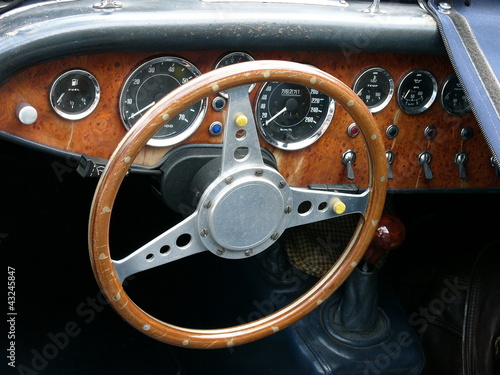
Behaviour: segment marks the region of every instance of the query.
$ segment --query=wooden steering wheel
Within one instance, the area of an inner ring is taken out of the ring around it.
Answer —
[[[356,266],[370,243],[381,215],[385,199],[387,180],[385,149],[373,116],[355,93],[339,80],[316,68],[298,63],[278,61],[251,61],[220,68],[195,78],[170,93],[146,113],[126,135],[113,154],[97,186],[91,210],[89,228],[89,252],[94,273],[100,288],[116,311],[136,329],[160,341],[182,347],[199,348],[224,348],[251,342],[281,330],[299,320],[327,299],[342,283]],[[156,319],[138,307],[125,292],[122,284],[127,276],[197,253],[209,250],[217,256],[235,259],[248,257],[263,251],[279,237],[286,228],[355,213],[361,213],[362,217],[347,247],[331,269],[310,289],[292,303],[261,319],[233,327],[207,330],[180,327]],[[206,188],[194,213],[178,224],[121,260],[112,260],[109,247],[109,233],[111,214],[118,190],[129,168],[143,146],[167,121],[198,101],[225,90],[230,98],[219,176]],[[318,90],[331,97],[348,111],[361,130],[367,150],[369,169],[368,188],[360,194],[350,194],[290,187],[278,171],[263,164],[258,135],[248,94],[249,84],[266,81],[283,81],[307,86]],[[297,208],[304,202],[309,202],[310,209],[305,212]],[[189,237],[188,243],[177,244],[180,236]]]

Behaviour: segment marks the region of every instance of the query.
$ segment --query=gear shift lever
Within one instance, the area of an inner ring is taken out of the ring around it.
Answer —
[[[331,324],[338,335],[348,340],[362,341],[375,339],[384,334],[385,324],[383,316],[379,309],[378,302],[378,274],[375,266],[385,253],[400,246],[405,238],[405,229],[403,224],[397,217],[384,214],[381,219],[372,241],[359,265],[351,275],[344,285],[343,294],[339,302],[334,308]]]
[[[398,218],[385,214],[381,219],[373,239],[362,260],[343,285],[344,286],[319,308],[295,324],[293,332],[301,350],[311,363],[316,363],[315,370],[307,373],[313,375],[329,375],[398,374],[416,375],[421,374],[425,363],[424,356],[415,332],[410,325],[390,287],[381,282],[379,287],[378,272],[376,264],[386,253],[400,246],[405,237],[405,227]]]

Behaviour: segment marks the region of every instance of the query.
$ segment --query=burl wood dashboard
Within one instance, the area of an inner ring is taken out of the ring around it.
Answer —
[[[269,59],[301,62],[313,65],[333,75],[351,87],[360,73],[369,67],[383,67],[394,79],[395,93],[386,107],[374,115],[383,136],[386,149],[393,152],[392,175],[388,185],[391,190],[460,189],[500,188],[500,179],[490,160],[491,154],[472,113],[452,115],[445,111],[438,97],[428,109],[419,114],[409,114],[402,110],[397,101],[396,89],[405,74],[415,69],[423,69],[432,73],[440,88],[446,78],[454,73],[447,56],[437,56],[328,52],[279,52],[249,51],[255,60]],[[119,113],[120,92],[129,74],[144,61],[159,56],[177,56],[192,62],[202,73],[212,70],[216,61],[224,55],[224,51],[168,52],[156,53],[115,53],[80,56],[65,58],[36,65],[15,74],[0,89],[4,109],[0,113],[0,131],[58,150],[104,158],[108,158],[126,132]],[[315,183],[354,183],[361,187],[366,185],[368,171],[362,137],[352,137],[347,131],[353,121],[344,109],[337,105],[333,120],[326,133],[313,144],[297,151],[277,149],[261,138],[261,145],[271,151],[277,159],[279,170],[291,185],[300,186]],[[96,108],[85,118],[78,120],[65,120],[53,110],[49,100],[49,92],[55,79],[70,69],[81,69],[89,72],[99,81],[101,96]],[[209,133],[209,125],[216,121],[224,121],[224,110],[216,112],[210,104],[203,121],[195,133],[181,143],[222,143],[222,136]],[[173,147],[167,148],[146,146],[134,163],[152,167]],[[39,114],[34,124],[24,125],[16,115],[16,106],[23,102],[29,103]],[[357,158],[353,165],[354,179],[348,179],[346,166],[342,161],[342,156],[348,149],[356,152]],[[433,175],[431,179],[419,162],[419,155],[426,150],[433,156],[428,166]],[[456,155],[462,151],[467,155],[460,174]],[[258,88],[252,91],[251,97],[254,101]]]

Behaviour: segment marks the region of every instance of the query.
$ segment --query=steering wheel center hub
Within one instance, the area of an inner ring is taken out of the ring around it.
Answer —
[[[292,197],[290,188],[283,178],[275,169],[267,168],[258,170],[250,168],[234,172],[230,176],[220,177],[209,186],[205,192],[200,203],[198,221],[202,241],[208,250],[221,257],[236,259],[255,255],[264,250],[277,240],[287,226],[290,216],[288,207],[292,207]]]

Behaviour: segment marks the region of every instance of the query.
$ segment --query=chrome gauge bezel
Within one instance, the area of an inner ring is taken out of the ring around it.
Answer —
[[[353,91],[359,96],[358,92],[360,89],[359,85],[361,81],[366,75],[373,74],[373,72],[377,72],[383,75],[387,79],[388,83],[388,90],[384,94],[384,98],[379,104],[370,106],[371,105],[367,105],[371,113],[375,113],[379,112],[384,109],[388,105],[392,98],[394,94],[395,87],[394,80],[390,73],[386,70],[380,67],[373,67],[363,70],[357,77],[353,85]],[[365,103],[367,103],[361,98]]]
[[[49,98],[51,106],[56,113],[61,117],[68,120],[79,120],[84,118],[91,114],[95,109],[100,101],[101,91],[98,80],[88,71],[80,69],[73,69],[63,73],[56,78],[52,84],[49,94]],[[85,77],[90,82],[90,86],[93,91],[94,98],[92,102],[84,111],[78,112],[69,112],[65,111],[58,106],[58,100],[56,97],[56,89],[62,84],[63,80],[72,75],[79,75]]]
[[[329,100],[326,114],[319,125],[316,125],[314,131],[305,138],[297,142],[284,142],[277,139],[266,131],[261,121],[261,117],[259,115],[259,103],[261,102],[261,98],[267,86],[273,83],[282,83],[286,84],[286,82],[265,82],[260,88],[255,101],[254,115],[255,117],[257,127],[259,132],[268,143],[280,149],[293,151],[302,149],[311,145],[315,142],[325,133],[332,121],[335,113],[336,102],[331,98],[324,94]],[[301,86],[310,91],[312,89],[306,86]]]
[[[462,116],[472,111],[470,103],[467,98],[465,90],[462,89],[463,93],[466,98],[467,102],[467,107],[463,110],[459,111],[455,111],[448,107],[445,103],[444,97],[445,97],[449,88],[450,81],[454,79],[458,79],[457,75],[453,73],[444,80],[441,87],[440,92],[440,103],[444,110],[448,113],[452,115],[458,116]]]
[[[431,107],[435,100],[437,96],[438,92],[438,83],[436,79],[432,73],[424,69],[416,69],[407,73],[400,81],[398,86],[397,95],[397,101],[400,108],[405,112],[412,115],[419,114],[424,112]],[[432,86],[430,95],[424,100],[423,104],[417,107],[413,108],[406,105],[402,103],[402,93],[401,91],[404,84],[406,84],[406,81],[416,74],[422,74],[426,76],[431,79]]]
[[[119,104],[120,117],[125,128],[128,130],[134,125],[137,120],[132,124],[128,121],[126,114],[126,105],[125,101],[127,96],[127,91],[133,81],[145,69],[163,63],[177,64],[188,70],[192,74],[193,78],[201,75],[201,71],[192,63],[182,58],[171,56],[161,56],[146,61],[133,70],[128,76],[121,90]],[[197,112],[187,126],[172,136],[161,138],[151,138],[146,144],[154,147],[164,147],[171,146],[183,141],[193,134],[201,124],[207,112],[208,98],[204,98],[200,103],[200,107]],[[140,113],[139,117],[143,115],[150,108],[138,109]],[[180,86],[184,83],[179,82],[174,76],[169,76],[178,82]],[[164,94],[168,94],[169,91]]]

